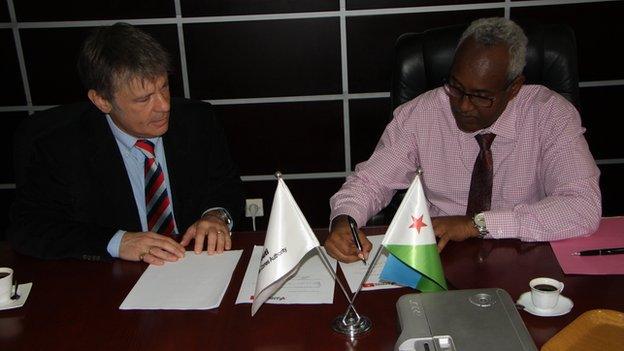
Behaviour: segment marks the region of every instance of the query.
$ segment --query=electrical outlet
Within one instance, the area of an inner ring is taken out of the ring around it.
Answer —
[[[262,198],[257,198],[253,199],[246,199],[245,216],[248,217],[253,217],[255,212],[255,217],[261,217],[264,215]]]

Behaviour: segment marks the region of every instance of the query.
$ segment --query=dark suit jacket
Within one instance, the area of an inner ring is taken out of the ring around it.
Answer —
[[[58,107],[39,113],[26,120],[16,133],[16,163],[17,197],[11,211],[11,225],[7,233],[13,248],[19,252],[42,258],[61,258],[72,257],[93,260],[110,258],[105,247],[117,230],[141,231],[141,225],[133,193],[119,149],[103,113],[89,102]],[[163,139],[175,215],[178,228],[182,233],[199,218],[203,211],[212,207],[225,207],[236,220],[244,209],[241,180],[229,154],[224,135],[209,104],[185,99],[172,99],[169,128]]]

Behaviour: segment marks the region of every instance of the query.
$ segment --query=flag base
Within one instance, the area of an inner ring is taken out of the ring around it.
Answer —
[[[331,325],[332,329],[336,332],[344,334],[349,336],[353,340],[357,336],[364,333],[368,332],[372,328],[372,324],[371,320],[367,317],[350,313],[348,315],[342,314],[336,317],[333,321]]]

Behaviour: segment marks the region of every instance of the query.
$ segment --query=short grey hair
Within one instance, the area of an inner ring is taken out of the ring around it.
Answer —
[[[490,18],[484,18],[473,21],[467,29],[463,33],[459,42],[458,47],[463,43],[466,38],[473,37],[476,43],[488,46],[503,44],[507,46],[509,51],[509,65],[507,71],[507,79],[510,81],[521,74],[526,63],[526,55],[528,40],[522,28],[512,21],[502,17],[494,17]]]

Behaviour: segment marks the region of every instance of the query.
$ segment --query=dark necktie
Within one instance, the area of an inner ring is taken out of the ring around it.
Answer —
[[[154,144],[147,140],[138,140],[135,145],[145,156],[144,170],[145,180],[145,196],[148,226],[148,230],[154,232],[165,235],[170,235],[175,234],[175,222],[173,216],[173,211],[164,178],[164,174],[161,167],[155,158],[154,149]]]
[[[489,210],[491,205],[491,201],[493,178],[493,162],[490,147],[496,135],[492,133],[474,135],[480,147],[480,151],[475,161],[471,181],[468,202],[466,211],[466,215],[471,217],[480,212]]]

